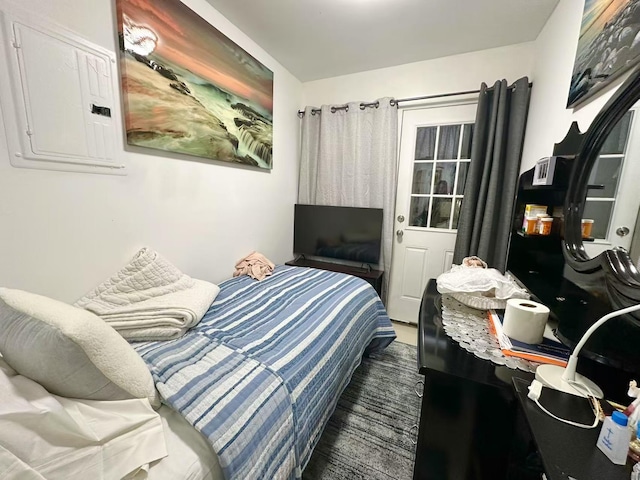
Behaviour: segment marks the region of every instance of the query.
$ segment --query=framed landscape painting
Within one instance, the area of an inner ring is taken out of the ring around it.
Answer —
[[[608,85],[626,71],[638,63],[640,56],[640,0],[585,0],[584,10],[576,54],[567,104],[567,108],[575,107],[583,102]]]
[[[272,169],[273,95],[273,72],[178,0],[116,0],[121,60],[122,88],[124,100],[126,135],[128,144],[222,161],[240,163],[267,169]]]
[[[567,108],[577,106],[619,77],[623,73],[637,64],[640,57],[640,0],[585,0],[585,4],[579,40],[569,92]]]

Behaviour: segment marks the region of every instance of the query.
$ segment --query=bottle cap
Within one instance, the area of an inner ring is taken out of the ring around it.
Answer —
[[[613,413],[611,417],[613,421],[614,422],[619,425],[623,426],[627,426],[628,422],[628,417],[621,412],[615,411]]]

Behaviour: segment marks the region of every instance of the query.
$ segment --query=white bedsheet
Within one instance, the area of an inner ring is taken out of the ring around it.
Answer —
[[[178,413],[169,407],[163,405],[157,412],[162,418],[166,443],[168,452],[168,456],[151,464],[146,479],[151,480],[225,480],[217,456],[204,436],[192,426]],[[134,480],[138,480],[137,476]]]
[[[129,477],[141,468],[167,455],[162,420],[154,411],[146,399],[103,401],[69,399],[50,394],[39,384],[16,373],[0,358],[0,477],[4,480],[42,479],[53,480],[89,479],[96,480],[120,479]]]

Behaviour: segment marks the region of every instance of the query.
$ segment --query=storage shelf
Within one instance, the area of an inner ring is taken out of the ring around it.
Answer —
[[[547,235],[531,234],[527,234],[521,231],[516,231],[517,235],[524,238],[531,239],[539,239],[537,240],[546,239],[558,239],[563,240],[562,236],[555,234]],[[582,238],[583,242],[594,242],[596,238],[590,237]]]

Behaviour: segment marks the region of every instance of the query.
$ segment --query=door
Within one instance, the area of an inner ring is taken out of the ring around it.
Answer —
[[[457,224],[469,163],[476,108],[474,104],[467,104],[402,111],[395,226],[395,232],[387,307],[390,317],[395,320],[417,324],[421,297],[428,280],[436,277],[451,267],[455,242]]]
[[[614,248],[622,248],[631,251],[640,203],[640,197],[637,193],[637,180],[640,176],[640,161],[636,161],[640,154],[640,111],[636,104],[618,123],[607,139],[593,168],[588,185],[598,186],[588,190],[583,217],[594,220],[592,231],[593,242],[585,242],[585,250],[592,258],[607,250]],[[639,258],[633,258],[637,262]]]

